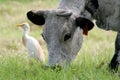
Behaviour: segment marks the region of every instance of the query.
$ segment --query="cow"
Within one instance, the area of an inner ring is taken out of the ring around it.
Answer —
[[[94,27],[94,23],[91,21],[96,18],[96,22],[97,26],[105,30],[112,30],[118,32],[115,44],[115,53],[109,65],[110,69],[115,70],[117,70],[120,63],[120,31],[120,26],[119,28],[120,22],[120,1],[118,0],[61,0],[56,10],[41,10],[35,11],[37,10],[32,10],[27,12],[27,16],[30,21],[37,25],[44,25],[42,35],[47,44],[48,50],[48,65],[52,66],[57,65],[63,66],[66,65],[70,64],[70,63],[76,56],[82,45],[83,41],[83,35],[88,35],[88,32]]]

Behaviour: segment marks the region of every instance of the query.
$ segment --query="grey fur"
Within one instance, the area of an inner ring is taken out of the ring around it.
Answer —
[[[99,27],[106,30],[120,31],[120,0],[98,0],[99,5],[99,9],[98,7],[96,14],[95,12],[95,18],[97,21],[97,23],[98,27]]]
[[[51,65],[55,65],[57,64],[63,66],[61,65],[69,64],[75,57],[80,49],[82,45],[83,39],[83,28],[77,26],[75,22],[75,19],[79,17],[83,17],[89,19],[89,20],[96,19],[98,27],[99,27],[106,30],[110,30],[117,31],[119,35],[120,27],[120,0],[61,0],[57,9],[55,10],[34,11],[30,11],[27,15],[30,20],[34,23],[39,25],[43,25],[44,23],[43,32],[43,36],[47,44],[48,48],[49,55],[48,58],[48,64]],[[116,53],[116,50],[115,53],[115,54],[110,64],[110,67],[114,69],[118,63],[120,59],[120,54],[118,57],[119,52]],[[64,38],[67,33],[69,33],[71,34],[71,38],[66,41],[64,41]],[[116,47],[120,41],[117,37],[116,40]],[[116,65],[114,62],[116,62],[117,61]],[[41,21],[42,19],[42,23]],[[117,57],[116,55],[117,53]]]
[[[47,13],[47,18],[45,24],[43,28],[43,35],[47,44],[49,53],[48,60],[48,64],[51,65],[61,65],[61,66],[67,63],[68,65],[70,61],[74,59],[82,44],[82,29],[79,29],[81,28],[75,26],[74,18],[67,16],[68,17],[64,17],[60,15],[61,16],[56,16],[56,13],[55,12],[50,10],[51,11]],[[71,33],[71,37],[73,37],[68,40],[69,41],[64,41],[64,37],[66,33]]]

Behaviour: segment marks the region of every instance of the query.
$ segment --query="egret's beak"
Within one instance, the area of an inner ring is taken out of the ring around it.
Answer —
[[[21,24],[17,24],[17,27],[21,27],[25,24],[22,23]]]

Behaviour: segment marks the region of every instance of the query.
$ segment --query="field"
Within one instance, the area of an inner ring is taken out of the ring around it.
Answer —
[[[46,44],[42,38],[40,34],[42,33],[42,27],[39,27],[31,23],[26,17],[26,12],[33,9],[37,10],[40,9],[56,9],[58,4],[59,0],[0,0],[0,80],[120,80],[120,76],[119,78],[116,73],[110,72],[108,68],[108,65],[114,53],[114,45],[116,34],[115,32],[109,31],[105,31],[95,26],[95,28],[94,29],[90,31],[88,36],[84,36],[84,42],[80,51],[75,60],[71,63],[70,67],[64,68],[60,71],[49,69],[47,69],[43,68],[43,64],[35,60],[29,60],[27,56],[27,52],[25,48],[22,43],[21,39],[23,32],[21,28],[16,28],[16,24],[23,22],[27,22],[31,25],[31,30],[30,35],[36,37],[34,38],[38,39],[45,53],[46,57],[46,60],[48,54]],[[120,67],[118,73],[120,74]],[[47,59],[46,62],[47,64]]]

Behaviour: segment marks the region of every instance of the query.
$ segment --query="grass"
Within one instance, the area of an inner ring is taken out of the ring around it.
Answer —
[[[47,59],[47,50],[46,45],[44,41],[40,35],[42,31],[42,27],[37,27],[27,20],[26,16],[26,12],[32,9],[54,9],[57,7],[59,0],[0,0],[0,80],[119,80],[119,77],[115,74],[109,71],[108,69],[108,65],[114,53],[114,45],[116,34],[115,32],[102,30],[95,27],[94,30],[90,31],[88,36],[84,36],[84,42],[82,47],[78,55],[75,60],[71,63],[70,67],[65,68],[60,71],[48,69],[44,69],[42,66],[44,65],[39,62],[34,60],[29,60],[27,56],[27,53],[25,48],[22,44],[21,42],[22,30],[16,27],[16,24],[27,21],[31,26],[32,29],[30,35],[31,35],[37,38],[40,42],[45,52]],[[118,74],[119,72],[120,74],[120,68],[119,70]]]

